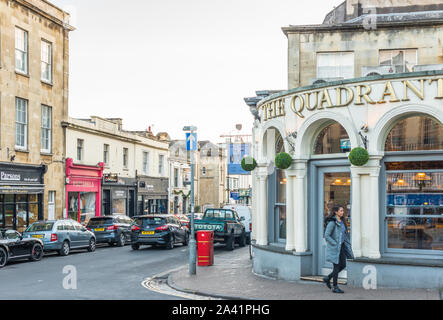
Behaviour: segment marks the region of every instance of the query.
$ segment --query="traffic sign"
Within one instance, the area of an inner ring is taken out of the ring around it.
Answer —
[[[187,151],[193,151],[197,150],[197,133],[186,133],[186,145]]]

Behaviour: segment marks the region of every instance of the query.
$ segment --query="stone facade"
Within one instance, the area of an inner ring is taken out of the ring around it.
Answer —
[[[380,66],[379,55],[380,50],[389,50],[410,48],[417,49],[417,65],[443,64],[443,45],[441,41],[443,34],[443,20],[425,16],[419,20],[409,20],[402,17],[402,21],[394,23],[382,20],[375,20],[359,21],[355,23],[345,23],[339,20],[334,24],[329,24],[302,26],[292,26],[281,28],[288,38],[288,88],[291,89],[312,84],[318,78],[317,71],[317,58],[319,53],[338,52],[354,53],[354,60],[353,65],[355,78],[366,76],[365,71],[370,67],[376,67]]]
[[[36,165],[45,164],[48,168],[44,178],[45,189],[44,194],[44,216],[47,217],[48,201],[48,191],[55,191],[55,218],[61,218],[64,205],[64,165],[65,143],[64,131],[60,123],[68,118],[68,85],[69,63],[69,32],[74,30],[69,24],[69,14],[43,0],[0,0],[0,66],[1,140],[0,161],[17,164],[32,164]],[[16,123],[15,101],[17,97],[27,100],[27,133],[25,137],[27,141],[26,150],[18,150],[15,145]],[[17,27],[27,32],[27,71],[25,75],[15,70],[15,31]],[[41,152],[42,105],[50,106],[51,110],[51,147],[50,152]],[[52,47],[52,81],[49,83],[41,80],[41,52],[42,40],[49,42]]]

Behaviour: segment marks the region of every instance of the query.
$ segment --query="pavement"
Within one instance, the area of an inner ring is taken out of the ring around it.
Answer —
[[[167,284],[176,291],[203,296],[233,300],[353,300],[440,300],[440,294],[437,290],[423,289],[388,289],[382,288],[375,290],[366,290],[362,288],[355,288],[344,285],[338,285],[346,293],[342,294],[332,293],[324,283],[303,280],[299,281],[287,281],[270,279],[253,273],[252,268],[252,261],[249,257],[249,247],[237,248],[233,251],[223,251],[215,256],[213,266],[205,267],[197,267],[196,275],[189,275],[189,266],[185,266],[169,273]]]

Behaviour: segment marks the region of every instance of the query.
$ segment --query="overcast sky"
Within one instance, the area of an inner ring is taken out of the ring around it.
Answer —
[[[250,133],[253,120],[243,98],[253,96],[256,90],[273,89],[287,89],[287,39],[281,30],[283,26],[303,24],[320,24],[328,12],[344,0],[123,0],[49,0],[72,14],[71,23],[76,29],[70,36],[70,88],[69,113],[71,117],[87,118],[92,115],[123,118],[123,127],[127,130],[144,130],[153,125],[153,132],[167,131],[173,139],[184,139],[183,126],[192,124],[198,127],[198,139],[222,142],[220,135],[234,133],[236,123],[244,124],[242,132]]]

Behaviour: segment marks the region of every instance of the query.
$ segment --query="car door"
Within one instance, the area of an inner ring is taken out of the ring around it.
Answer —
[[[133,221],[131,218],[127,217],[123,217],[124,219],[124,230],[126,238],[126,239],[130,240],[131,228]]]
[[[83,227],[80,223],[74,221],[70,222],[74,225],[75,230],[77,234],[78,240],[79,241],[78,244],[79,247],[87,247],[89,244],[90,235],[87,231],[87,229]]]
[[[11,253],[12,253],[12,257],[16,257],[26,255],[28,255],[30,250],[25,244],[25,243],[22,239],[20,234],[16,231],[12,230],[7,230],[5,233],[5,237],[8,243],[8,247]]]
[[[186,237],[185,230],[185,229],[180,220],[178,217],[174,217],[175,220],[177,225],[177,229],[178,239],[180,239],[181,242],[185,241],[185,235]]]
[[[64,224],[64,229],[68,238],[70,239],[71,247],[71,248],[75,248],[80,247],[80,245],[81,241],[79,232],[76,230],[73,223],[75,221],[66,220]]]

